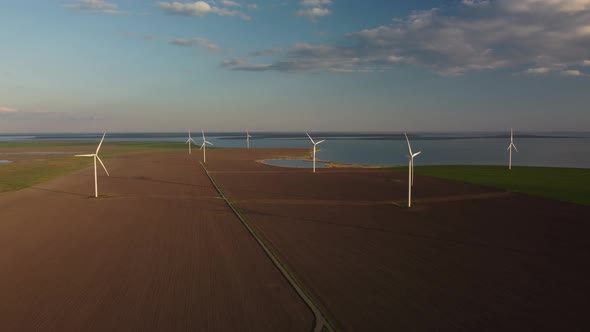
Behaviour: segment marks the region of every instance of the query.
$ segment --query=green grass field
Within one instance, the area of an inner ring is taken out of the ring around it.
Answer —
[[[436,177],[446,179],[459,181],[517,192],[590,206],[590,169],[538,167],[515,167],[510,171],[504,166],[415,166],[416,174]],[[407,167],[396,167],[395,170],[407,172]]]
[[[92,153],[96,148],[96,142],[50,142],[46,143],[30,142],[0,142],[0,159],[14,160],[14,163],[0,164],[0,192],[20,189],[32,186],[63,175],[91,166],[92,166],[92,158],[74,158],[73,154],[82,153]],[[106,160],[110,159],[118,154],[150,150],[187,149],[186,145],[181,143],[122,142],[110,143],[105,142],[100,153],[101,159]],[[34,152],[67,152],[72,154],[65,155],[21,155],[13,153]]]

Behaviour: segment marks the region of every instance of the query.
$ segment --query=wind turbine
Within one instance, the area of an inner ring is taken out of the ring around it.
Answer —
[[[247,134],[246,138],[247,142],[247,147],[249,150],[250,146],[250,137],[253,137],[250,135],[249,134],[248,130],[246,130]]]
[[[325,141],[326,140],[323,140],[316,142],[312,139],[310,135],[306,132],[307,135],[313,144],[313,171],[315,174],[316,170],[316,146]]]
[[[202,148],[203,152],[203,161],[205,164],[206,160],[206,144],[213,145],[213,144],[207,141],[205,137],[204,131],[202,130],[203,143],[202,144],[200,148],[200,151]]]
[[[98,153],[104,140],[106,133],[103,133],[103,136],[94,154],[90,154],[74,155],[77,157],[93,157],[94,159],[94,172],[95,192],[95,197],[98,197],[97,180],[97,160],[99,161],[108,176],[110,176],[105,166],[101,160],[98,156]]]
[[[513,142],[513,130],[511,127],[511,134],[510,143],[507,149],[508,151],[509,149],[509,170],[511,170],[512,158],[512,148],[513,148],[518,152],[517,148],[516,147]]]
[[[412,151],[411,147],[407,134],[405,134],[406,140],[407,142],[410,155],[409,166],[409,180],[408,186],[409,190],[408,195],[408,207],[411,207],[411,197],[412,192],[411,190],[413,185],[414,173],[414,157],[418,156],[421,152],[421,151],[414,153]]]
[[[185,144],[188,143],[188,147],[189,155],[191,154],[191,142],[195,144],[196,146],[197,144],[191,137],[191,133],[189,129],[188,134],[188,138],[186,142],[185,143]]]

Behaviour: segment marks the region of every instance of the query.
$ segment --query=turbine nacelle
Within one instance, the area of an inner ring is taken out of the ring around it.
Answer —
[[[419,151],[415,153],[413,153],[408,137],[406,133],[404,133],[406,140],[408,146],[409,154],[407,157],[409,158],[409,170],[408,175],[409,173],[408,184],[408,207],[411,207],[411,200],[412,194],[411,189],[413,185],[414,179],[414,158],[421,154],[422,152],[423,151]]]
[[[185,144],[188,144],[189,154],[190,156],[191,152],[191,145],[193,144],[197,145],[197,143],[192,139],[191,135],[191,131],[189,129],[188,132],[188,138]]]
[[[191,142],[196,145],[198,144],[192,139],[190,129],[188,132],[188,138],[186,142],[185,143],[185,144]]]
[[[315,142],[310,135],[306,132],[306,134],[312,143],[314,147],[313,148],[313,170],[314,174],[315,172],[316,166],[315,168],[316,162],[316,146],[320,144],[326,140],[320,140],[322,141]]]
[[[510,142],[510,143],[507,149],[508,151],[509,149],[509,170],[511,170],[512,166],[512,149],[513,147],[515,151],[518,152],[518,150],[515,145],[514,143],[513,136],[513,130],[511,127]]]
[[[207,144],[212,145],[214,145],[213,144],[207,141],[205,137],[204,130],[202,130],[202,137],[203,141],[201,145],[199,150],[203,150],[203,161],[205,164],[206,160],[206,146]]]
[[[213,145],[213,144],[207,141],[205,141],[201,144],[200,149],[200,150],[204,148],[206,145],[206,144]]]
[[[319,144],[325,141],[326,140],[323,140],[316,142],[312,139],[310,135],[306,132],[306,136],[307,135],[314,146]]]
[[[104,132],[101,140],[94,154],[85,154],[75,155],[75,157],[93,157],[94,159],[94,167],[95,187],[95,197],[98,197],[97,182],[97,174],[96,161],[98,160],[101,165],[105,171],[108,177],[110,175],[104,164],[98,155],[99,152],[103,142],[106,135]]]

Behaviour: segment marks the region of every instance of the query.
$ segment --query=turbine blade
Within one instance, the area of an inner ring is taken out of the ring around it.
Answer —
[[[412,155],[412,157],[415,157],[419,155],[419,153],[420,155],[422,151],[420,151]]]
[[[518,150],[514,144],[512,144],[512,145],[516,151],[517,153],[518,151]]]
[[[92,157],[95,155],[93,154],[83,154],[79,155],[75,155],[75,157]]]
[[[406,133],[404,133],[407,143],[409,150],[411,156],[412,152],[412,151],[409,140]]]
[[[188,138],[187,141],[186,140],[185,144],[190,142],[192,140],[189,136],[189,140]]]
[[[205,139],[205,137],[204,130],[202,130],[202,135],[204,141]]]
[[[191,138],[190,140],[193,144],[197,145],[197,143]]]
[[[205,143],[204,141],[202,145],[201,145],[199,150],[203,149],[204,145],[205,147]]]
[[[306,134],[314,145],[316,144],[309,134],[306,132]]]
[[[110,175],[104,164],[100,158],[99,158],[97,154],[96,157],[102,166],[108,176],[110,176]]]
[[[202,144],[206,144],[204,143],[211,145],[213,145],[213,143],[206,141]]]
[[[323,142],[325,142],[325,140],[322,140],[315,143],[317,145]]]
[[[98,146],[95,154],[99,154],[98,153],[104,140],[106,133],[103,133],[103,136]]]

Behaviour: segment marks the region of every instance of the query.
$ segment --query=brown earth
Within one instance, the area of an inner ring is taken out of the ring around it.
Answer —
[[[91,168],[31,188],[0,194],[0,331],[309,331],[312,327],[313,315],[223,201],[217,198],[217,193],[196,161],[198,154],[189,156],[180,151],[121,155],[105,162],[112,176],[107,178],[99,169],[99,193],[107,196],[97,199],[87,197],[94,191]]]
[[[269,166],[253,161],[287,154],[284,149],[225,149],[208,151],[206,167],[225,194],[266,240],[313,296],[337,328],[346,331],[496,331],[500,330],[523,331],[590,331],[590,263],[590,209],[586,207],[461,183],[421,176],[415,176],[414,209],[402,208],[407,198],[407,174],[377,169],[320,169],[314,175],[310,170]],[[302,155],[307,151],[292,149],[291,155]]]

